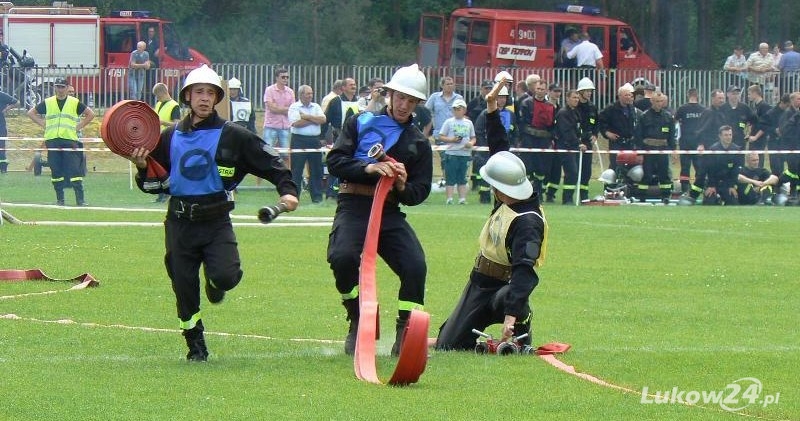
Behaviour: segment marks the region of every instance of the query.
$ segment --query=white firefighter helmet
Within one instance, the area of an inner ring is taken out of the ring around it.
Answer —
[[[577,91],[588,90],[594,90],[596,89],[594,84],[591,79],[587,78],[589,77],[585,77],[580,80],[579,81],[577,85]]]
[[[508,96],[509,94],[509,92],[507,86],[503,86],[500,90],[497,95],[500,96]]]
[[[616,172],[612,169],[605,169],[598,178],[598,181],[600,181],[606,184],[612,184],[616,182],[617,181],[617,177]]]
[[[395,72],[390,81],[383,86],[385,88],[400,92],[422,100],[426,100],[428,87],[426,76],[419,70],[417,63],[410,66],[402,67]]]
[[[500,71],[495,77],[494,82],[499,83],[504,77],[507,83],[511,82],[515,81],[514,80],[510,73],[506,71]]]
[[[241,89],[242,85],[240,80],[234,77],[228,81],[228,88],[231,89]]]
[[[644,174],[642,165],[637,165],[628,170],[627,175],[628,178],[635,182],[641,182],[644,176]]]
[[[217,92],[215,105],[223,99],[225,93],[222,88],[219,75],[205,64],[189,72],[185,79],[184,84],[180,92],[180,101],[185,104],[189,105],[189,101],[185,97],[185,93],[192,85],[204,83],[209,84],[215,87]]]
[[[525,166],[521,159],[512,153],[507,151],[500,151],[488,159],[486,163],[479,171],[482,178],[494,188],[510,197],[519,200],[523,200],[529,198],[533,193],[533,186],[527,178]]]

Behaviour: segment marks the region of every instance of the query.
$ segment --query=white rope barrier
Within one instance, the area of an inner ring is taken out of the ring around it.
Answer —
[[[689,150],[633,150],[629,149],[621,150],[601,150],[598,145],[596,149],[588,150],[582,153],[598,154],[619,153],[635,153],[641,155],[705,155],[728,154],[745,154],[749,153],[766,154],[799,154],[800,150],[756,150],[742,149],[733,151]],[[0,150],[11,151],[46,151],[50,150],[61,151],[90,152],[112,152],[107,148],[61,148],[29,147],[15,148],[7,147]],[[535,152],[542,153],[571,153],[580,154],[580,150],[547,148],[525,148],[511,147],[510,152],[531,153]],[[326,146],[318,148],[273,148],[280,153],[326,153],[330,151],[331,147]],[[42,138],[0,137],[0,140],[19,141],[33,141],[44,142]],[[104,143],[101,138],[82,138],[78,140],[84,143]],[[432,151],[447,151],[450,147],[446,145],[432,145]],[[489,152],[489,147],[479,146],[470,149],[476,152]]]

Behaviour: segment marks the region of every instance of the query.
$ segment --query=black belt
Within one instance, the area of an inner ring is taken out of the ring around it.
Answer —
[[[225,217],[229,216],[229,212],[235,208],[235,202],[226,200],[208,203],[204,203],[190,202],[182,200],[173,196],[169,199],[168,213],[180,219],[185,219],[192,222],[202,222],[214,220],[224,216]]]
[[[596,67],[597,66],[587,65],[581,65],[577,67],[580,68],[588,68],[595,69]]]

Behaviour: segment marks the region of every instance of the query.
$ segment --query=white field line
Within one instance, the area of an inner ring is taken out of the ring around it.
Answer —
[[[28,297],[32,296],[49,295],[57,293],[66,292],[71,290],[69,289],[65,290],[56,290],[37,292],[26,293],[11,295],[0,296],[0,300],[20,298]]]
[[[30,222],[25,222],[21,225],[61,226],[98,226],[102,227],[119,226],[160,227],[163,227],[163,222],[86,222],[64,221],[34,221]],[[330,227],[332,222],[290,222],[286,223],[274,222],[269,224],[253,223],[233,223],[233,227],[273,227],[277,228],[282,227]]]
[[[242,222],[234,222],[232,226],[239,227],[287,227],[291,226],[314,227],[330,227],[333,217],[303,217],[283,215],[277,221],[269,224]],[[162,227],[164,222],[143,222],[109,221],[105,222],[97,221],[23,221],[22,225],[61,226],[95,226],[102,227],[125,226],[152,227]],[[93,210],[100,211],[165,213],[166,209],[140,208],[94,207],[68,207],[53,205],[7,203],[3,202],[0,206],[10,207],[55,209],[65,211],[72,211]],[[257,215],[237,215],[231,214],[231,218],[235,220],[257,220]]]
[[[105,324],[89,322],[77,322],[70,319],[48,320],[33,318],[21,317],[14,314],[5,314],[0,316],[0,320],[6,320],[23,321],[47,324],[56,324],[73,325],[92,328],[103,328],[133,330],[157,333],[182,333],[180,329],[157,328],[141,326],[134,326],[119,324]],[[251,334],[242,334],[210,331],[206,330],[204,335],[241,338],[263,340],[271,340],[307,343],[336,344],[341,344],[345,341],[340,340],[336,340],[309,338],[281,338],[263,335]]]
[[[161,208],[135,208],[113,207],[95,207],[91,206],[83,207],[76,207],[52,205],[40,204],[32,204],[1,202],[0,207],[38,208],[49,209],[55,209],[65,211],[82,211],[91,210],[100,211],[133,212],[158,213],[165,214],[167,209]],[[333,217],[303,217],[297,216],[281,215],[279,220],[287,221],[310,222],[332,222]],[[243,215],[231,214],[231,219],[237,219],[256,220],[258,216],[252,215]]]

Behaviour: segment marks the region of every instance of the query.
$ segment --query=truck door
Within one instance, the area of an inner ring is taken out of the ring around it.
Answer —
[[[468,41],[471,19],[461,17],[454,22],[452,30],[452,38],[449,65],[455,67],[464,67],[466,62],[467,48],[467,41]]]
[[[419,36],[420,40],[420,44],[418,48],[418,62],[421,66],[426,67],[439,66],[439,55],[442,47],[444,24],[444,17],[441,15],[429,15],[425,14],[421,17],[420,32]]]
[[[553,23],[540,23],[520,22],[517,26],[514,36],[516,43],[513,56],[516,62],[515,64],[521,67],[554,67],[556,55],[553,39]]]
[[[477,67],[489,66],[491,62],[492,53],[489,41],[491,24],[486,20],[472,20],[470,29],[467,49],[466,66]]]
[[[106,66],[112,68],[127,68],[129,64],[131,52],[136,48],[137,38],[136,26],[134,22],[129,24],[105,24],[103,30],[103,37],[105,49],[103,52],[105,60]]]

